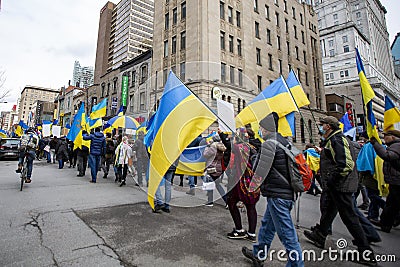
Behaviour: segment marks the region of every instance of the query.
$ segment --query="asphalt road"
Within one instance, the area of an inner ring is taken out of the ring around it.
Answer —
[[[23,191],[19,192],[19,180],[15,171],[17,161],[0,161],[0,266],[153,266],[157,265],[170,266],[252,266],[240,253],[242,245],[251,247],[251,242],[244,240],[228,240],[225,235],[233,229],[233,223],[229,213],[221,204],[209,208],[202,205],[206,199],[205,193],[197,189],[196,198],[185,194],[187,183],[182,187],[174,186],[171,213],[153,214],[146,201],[147,197],[143,190],[135,186],[133,180],[129,179],[126,187],[120,187],[114,183],[114,176],[110,174],[109,179],[102,179],[100,173],[97,185],[89,183],[89,169],[85,177],[76,177],[76,170],[67,168],[59,170],[57,164],[49,164],[35,161],[32,183],[25,186]],[[316,248],[304,238],[303,230],[315,224],[319,217],[319,197],[303,195],[300,202],[300,212],[298,233],[303,250],[312,249],[320,256],[321,250]],[[383,242],[372,246],[377,254],[394,255],[399,263],[400,251],[399,245],[400,233],[399,227],[388,234],[380,232]],[[352,239],[339,218],[336,218],[333,228],[333,236],[328,239],[326,245],[335,248],[337,239],[344,238],[348,243],[350,249],[354,249],[351,244]],[[339,260],[331,261],[326,258],[322,261],[307,261],[305,266],[360,266],[357,264]],[[259,223],[265,209],[265,198],[258,203]],[[264,266],[284,266],[285,262],[275,259]],[[272,246],[276,250],[284,249],[276,236]],[[383,266],[398,266],[397,262],[379,264]],[[247,229],[246,215],[242,213],[243,223]],[[175,183],[180,179],[176,176]]]

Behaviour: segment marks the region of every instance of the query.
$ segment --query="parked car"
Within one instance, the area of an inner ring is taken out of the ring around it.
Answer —
[[[0,141],[0,159],[5,158],[11,158],[18,159],[19,155],[19,149],[20,139],[16,138],[1,138]]]

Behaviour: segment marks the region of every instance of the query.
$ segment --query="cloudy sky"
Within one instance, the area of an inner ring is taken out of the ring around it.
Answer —
[[[3,87],[12,90],[11,94],[7,100],[9,104],[0,104],[0,110],[8,109],[16,100],[22,89],[27,85],[55,88],[59,88],[68,84],[68,80],[72,80],[73,65],[75,60],[80,61],[81,66],[94,66],[99,16],[99,11],[105,4],[107,0],[1,0],[0,23],[0,71],[4,71],[5,82]],[[390,34],[390,41],[392,42],[396,33],[400,31],[400,21],[396,16],[400,8],[400,0],[380,0],[388,11],[387,17],[388,30]],[[111,0],[116,4],[120,0]]]

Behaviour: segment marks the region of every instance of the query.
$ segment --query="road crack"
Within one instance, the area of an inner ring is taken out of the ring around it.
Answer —
[[[52,256],[52,258],[54,265],[58,267],[59,265],[55,257],[55,254],[52,249],[44,244],[43,233],[43,231],[39,223],[39,216],[43,225],[44,223],[42,216],[41,218],[41,213],[39,213],[35,215],[31,215],[31,220],[28,222],[24,224],[24,231],[29,226],[33,227],[37,229],[39,233],[40,245],[49,251]]]

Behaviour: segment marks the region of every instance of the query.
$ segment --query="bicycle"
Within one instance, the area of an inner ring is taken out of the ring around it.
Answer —
[[[20,187],[20,191],[22,191],[23,187],[23,185],[27,177],[27,173],[28,167],[27,168],[28,160],[28,154],[25,150],[24,155],[24,159],[21,171],[20,180],[21,178]]]

